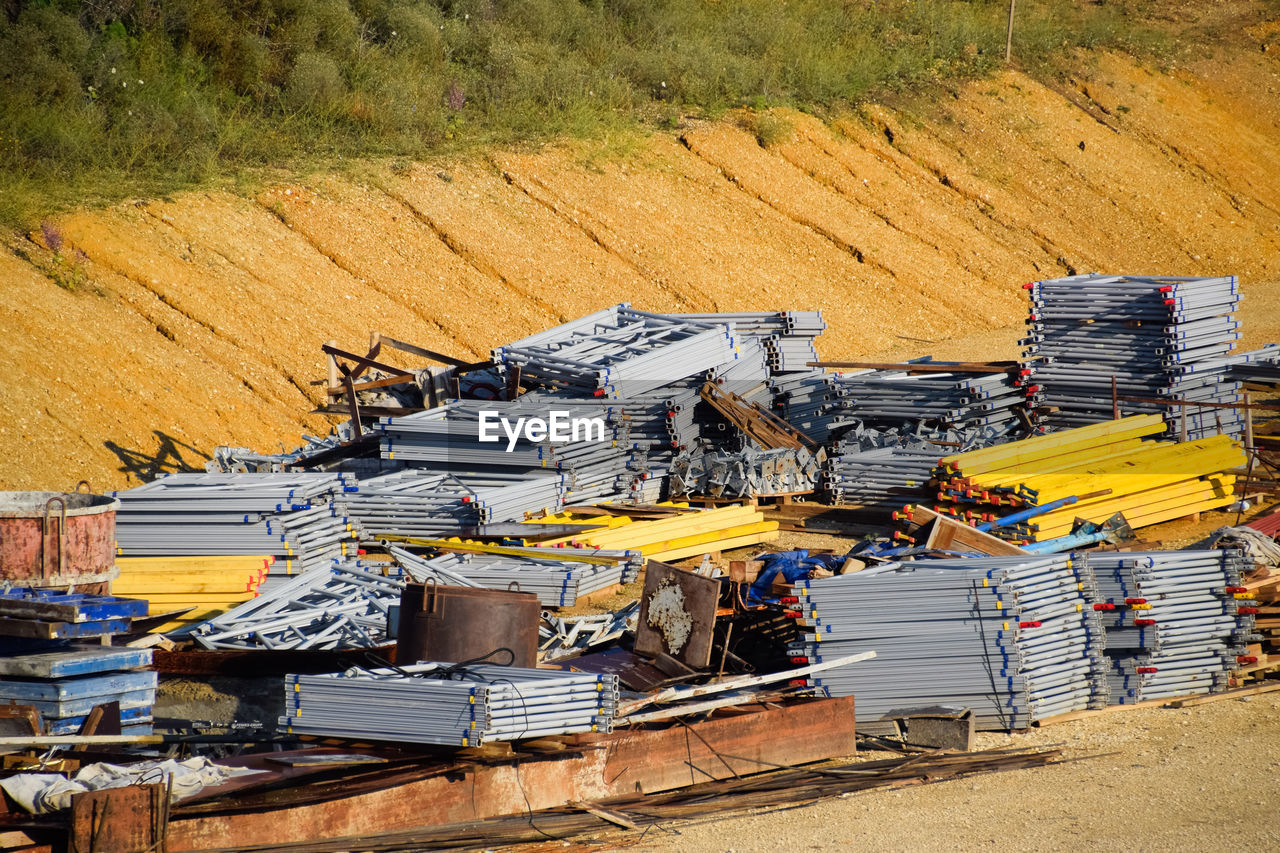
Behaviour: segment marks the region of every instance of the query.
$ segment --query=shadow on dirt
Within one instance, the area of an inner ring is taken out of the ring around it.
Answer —
[[[210,458],[207,454],[158,430],[154,430],[160,443],[154,453],[125,448],[109,440],[104,442],[104,446],[118,457],[121,463],[118,470],[143,482],[148,482],[163,474],[182,472],[199,472],[204,470],[202,462]],[[188,457],[200,459],[195,463],[188,461]]]

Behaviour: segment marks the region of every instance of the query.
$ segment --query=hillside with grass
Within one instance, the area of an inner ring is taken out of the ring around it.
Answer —
[[[323,342],[361,351],[373,331],[465,358],[484,358],[492,347],[625,299],[646,310],[720,311],[822,309],[830,328],[817,344],[827,358],[1016,358],[1027,309],[1023,282],[1085,271],[1240,276],[1246,348],[1280,339],[1280,10],[1267,1],[1205,4],[1067,3],[1062,14],[1121,23],[1085,48],[1058,45],[1034,63],[1023,39],[1042,4],[1020,1],[1014,64],[1004,66],[1002,3],[743,2],[384,4],[375,27],[373,5],[333,4],[355,28],[340,48],[329,25],[284,38],[286,23],[331,7],[314,3],[174,3],[6,4],[4,124],[24,139],[5,143],[0,179],[10,225],[0,248],[0,489],[126,486],[168,471],[200,467],[219,443],[273,451],[331,427],[314,409],[322,400]],[[426,16],[450,52],[438,67],[394,44],[411,9]],[[237,63],[214,61],[240,37],[246,20],[269,45],[251,86],[226,77]],[[331,101],[299,100],[301,45],[338,68]],[[138,144],[128,111],[141,104],[179,125]],[[550,99],[553,75],[587,75],[585,94]],[[203,29],[217,49],[192,42],[197,10],[219,24]],[[15,94],[16,74],[66,89]],[[182,104],[218,120],[203,129],[180,122]],[[460,31],[483,34],[483,52],[456,51]],[[535,44],[552,45],[580,63],[531,57]],[[571,28],[586,20],[601,22],[602,44]],[[517,55],[532,70],[493,76]],[[380,76],[398,63],[417,71],[389,81]],[[608,108],[589,100],[608,90],[623,98]],[[412,125],[415,102],[438,124]],[[400,131],[374,132],[369,115]]]
[[[408,160],[567,135],[587,137],[639,127],[673,128],[683,116],[715,117],[731,108],[789,106],[828,116],[877,94],[984,74],[1004,62],[1007,0],[789,0],[218,0],[6,0],[0,21],[0,223],[29,224],[52,211],[81,203],[166,194],[182,187],[250,179],[262,170],[334,169],[353,158],[390,157]],[[1020,62],[1037,67],[1059,61],[1073,48],[1108,46],[1150,51],[1161,38],[1146,21],[1153,2],[1080,3],[1073,0],[1021,0],[1015,42]]]

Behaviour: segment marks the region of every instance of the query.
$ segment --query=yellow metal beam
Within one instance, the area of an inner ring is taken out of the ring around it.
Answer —
[[[1112,443],[1127,439],[1162,433],[1166,428],[1161,415],[1139,415],[1060,432],[944,457],[940,461],[940,465],[955,472],[961,477],[969,477],[1011,466],[1049,459],[1080,448]]]

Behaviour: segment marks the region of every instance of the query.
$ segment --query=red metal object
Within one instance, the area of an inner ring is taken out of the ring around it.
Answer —
[[[68,853],[106,853],[113,850],[122,853],[140,853],[158,850],[163,846],[166,809],[164,784],[147,784],[100,790],[73,795],[71,805],[71,830],[67,847]]]
[[[1247,526],[1274,538],[1280,535],[1280,512],[1272,512],[1274,513],[1259,517],[1247,523]]]
[[[77,592],[100,594],[108,592],[109,581],[119,573],[115,566],[115,514],[120,501],[105,496],[82,493],[36,492],[0,492],[0,579],[18,585],[38,587],[72,587]]]
[[[402,591],[397,642],[398,658],[404,665],[419,661],[457,662],[489,657],[495,663],[520,667],[536,667],[541,607],[537,596],[531,593],[428,584],[410,583]],[[501,650],[509,650],[510,655],[493,654]]]
[[[215,812],[184,814],[181,804],[173,811],[166,839],[166,853],[207,849],[239,849],[279,843],[283,839],[322,839],[369,834],[555,808],[576,801],[588,802],[616,795],[657,792],[736,775],[747,775],[856,753],[853,698],[808,701],[693,723],[582,736],[569,747],[583,747],[581,754],[528,756],[482,764],[439,762],[433,771],[428,758],[414,771],[380,772],[386,784],[358,786],[354,791],[335,790],[328,798],[303,790],[289,804],[237,808],[234,798]]]

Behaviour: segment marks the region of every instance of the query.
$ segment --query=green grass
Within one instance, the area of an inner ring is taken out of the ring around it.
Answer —
[[[334,168],[355,158],[421,159],[490,144],[512,144],[564,135],[592,138],[642,126],[663,127],[682,114],[717,115],[731,108],[789,105],[827,116],[873,95],[902,91],[939,79],[977,76],[1003,64],[1007,0],[293,0],[108,0],[92,3],[9,0],[0,16],[0,223],[23,228],[60,209],[225,182],[243,182],[258,173]],[[1077,46],[1121,45],[1136,37],[1128,2],[1084,3],[1067,0],[1019,0],[1016,52],[1023,64],[1048,62]],[[762,145],[782,140],[789,128],[765,118],[753,124]]]

